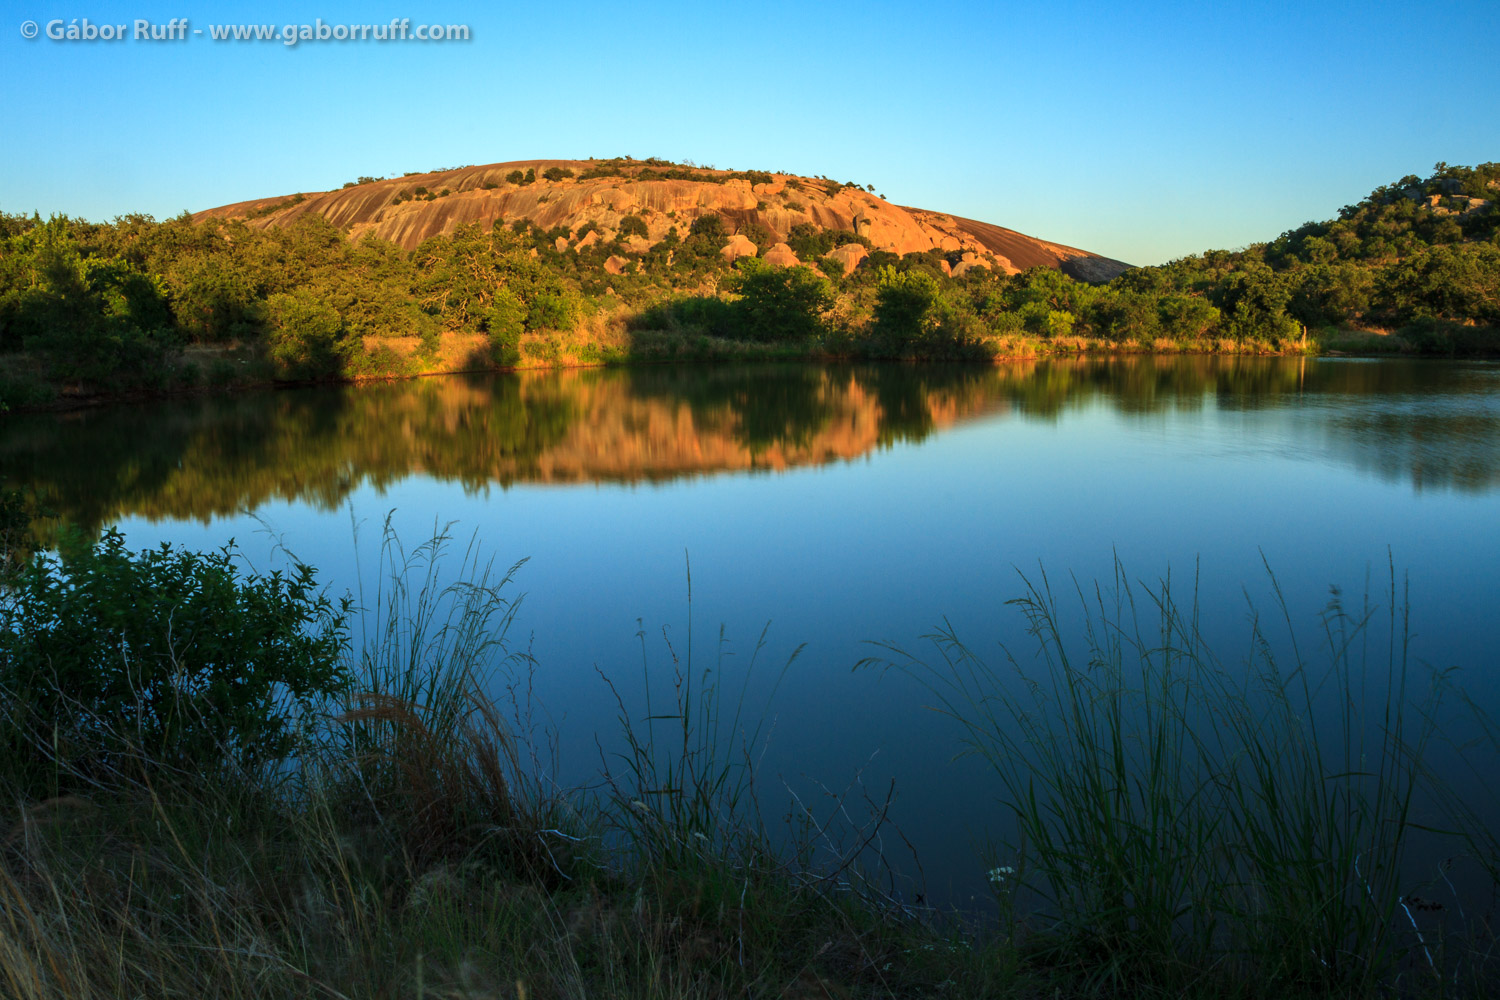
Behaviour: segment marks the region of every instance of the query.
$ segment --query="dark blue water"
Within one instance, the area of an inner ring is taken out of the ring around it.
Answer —
[[[1317,650],[1318,616],[1336,585],[1350,602],[1385,602],[1392,567],[1410,596],[1414,659],[1459,670],[1460,685],[1479,702],[1500,706],[1494,651],[1500,647],[1500,366],[1486,363],[1282,359],[1130,358],[985,367],[672,368],[447,379],[182,400],[64,415],[9,417],[0,426],[2,478],[41,489],[62,517],[92,527],[117,522],[134,545],[220,546],[232,536],[260,569],[275,566],[283,545],[339,590],[359,587],[354,551],[372,588],[383,518],[412,546],[447,524],[460,549],[472,539],[504,565],[526,557],[512,586],[525,597],[510,638],[535,656],[535,696],[557,728],[562,778],[585,781],[618,733],[618,708],[596,671],[607,672],[639,713],[644,628],[646,672],[668,675],[672,648],[698,670],[721,663],[735,682],[766,630],[745,704],[757,720],[783,665],[799,649],[770,705],[759,785],[768,823],[780,820],[791,787],[808,802],[859,777],[877,802],[896,780],[894,817],[916,845],[935,898],[962,896],[986,866],[974,849],[996,830],[995,788],[975,761],[956,761],[956,733],[908,678],[853,668],[880,639],[914,650],[942,622],[998,663],[1005,642],[1025,664],[1032,649],[1010,600],[1044,570],[1059,591],[1112,575],[1116,562],[1149,587],[1170,573],[1180,601],[1197,589],[1203,631],[1227,663],[1249,650],[1252,608],[1274,612],[1270,566],[1305,650]]]

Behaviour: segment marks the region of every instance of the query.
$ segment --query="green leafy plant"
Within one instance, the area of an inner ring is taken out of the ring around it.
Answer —
[[[108,530],[96,544],[72,536],[63,542],[59,558],[39,553],[20,569],[0,602],[0,756],[16,785],[39,796],[130,769],[199,776],[264,764],[288,752],[300,716],[346,686],[343,660],[349,602],[334,603],[317,588],[313,569],[298,563],[288,572],[243,575],[233,545],[206,555],[169,546],[130,553],[120,532]],[[47,747],[51,760],[38,759],[36,748]]]

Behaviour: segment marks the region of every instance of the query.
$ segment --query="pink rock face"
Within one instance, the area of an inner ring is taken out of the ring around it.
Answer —
[[[838,247],[829,253],[828,256],[838,261],[843,265],[846,276],[856,269],[861,261],[869,257],[869,252],[863,245],[856,243],[849,243]]]
[[[240,218],[258,228],[284,225],[307,213],[321,215],[356,239],[369,235],[412,249],[424,240],[472,223],[487,232],[498,221],[528,220],[546,230],[562,225],[574,231],[589,223],[615,233],[625,215],[636,215],[648,224],[648,248],[675,226],[682,235],[701,215],[720,214],[736,228],[755,222],[783,240],[794,225],[810,222],[826,229],[849,230],[870,240],[875,248],[900,254],[936,249],[969,251],[1008,273],[1031,266],[1059,267],[1073,274],[1100,281],[1124,271],[1128,265],[1074,248],[1051,243],[982,222],[892,204],[858,188],[838,188],[822,180],[774,174],[769,184],[727,177],[720,183],[702,180],[635,179],[647,165],[632,161],[613,162],[538,160],[469,167],[372,182],[337,191],[259,199],[200,212],[196,217]],[[573,170],[576,177],[553,183],[541,178],[546,169],[555,166]],[[504,180],[513,170],[535,171],[537,182],[519,186]],[[412,195],[416,187],[452,193],[430,202]],[[582,180],[581,175],[603,167],[620,172]],[[789,249],[777,259],[797,263]],[[638,253],[640,237],[631,237],[631,251]],[[704,169],[695,173],[705,176],[726,174]]]
[[[757,255],[759,247],[742,234],[735,234],[719,252],[726,260],[733,261],[742,257],[753,257]]]
[[[772,266],[783,267],[798,266],[801,262],[795,253],[786,243],[777,243],[765,252],[763,259]]]
[[[978,268],[989,270],[992,266],[991,261],[974,252],[965,252],[962,256],[959,263],[952,268],[951,273],[953,277],[960,277],[972,270]]]

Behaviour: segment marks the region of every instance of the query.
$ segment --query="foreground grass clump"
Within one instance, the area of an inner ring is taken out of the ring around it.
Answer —
[[[930,662],[893,647],[866,664],[900,669],[919,679],[964,733],[968,750],[989,763],[1015,825],[989,874],[1001,906],[1002,930],[1020,950],[1109,994],[1141,990],[1287,996],[1483,995],[1494,982],[1487,927],[1416,918],[1415,909],[1437,909],[1413,893],[1412,844],[1424,835],[1494,880],[1495,837],[1426,762],[1440,738],[1441,677],[1421,696],[1410,689],[1406,616],[1392,574],[1386,636],[1371,635],[1377,608],[1347,609],[1337,591],[1322,617],[1323,665],[1298,649],[1284,601],[1276,590],[1284,636],[1254,616],[1247,657],[1233,665],[1219,661],[1200,635],[1198,602],[1178,606],[1168,580],[1155,589],[1131,584],[1117,564],[1113,585],[1076,589],[1082,619],[1075,625],[1044,574],[1016,601],[1036,642],[1038,669],[1011,658],[999,669],[982,660],[948,628],[929,637],[939,656]],[[1448,881],[1440,870],[1422,874],[1423,883]]]

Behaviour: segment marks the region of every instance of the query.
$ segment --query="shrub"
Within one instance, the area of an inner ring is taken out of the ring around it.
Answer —
[[[56,514],[38,496],[33,488],[20,489],[0,488],[0,587],[26,563],[39,544],[34,525],[39,518]]]
[[[547,180],[555,182],[565,178],[570,178],[574,176],[574,172],[570,169],[566,168],[562,168],[554,166],[545,170],[542,176]]]
[[[820,258],[837,247],[851,243],[857,243],[873,250],[873,245],[869,239],[847,230],[837,229],[825,229],[812,223],[799,223],[790,230],[786,239],[787,243],[800,259],[809,260]]]
[[[575,304],[568,295],[558,292],[542,292],[532,299],[526,321],[526,326],[528,330],[547,329],[565,330],[572,327],[576,311]]]
[[[845,266],[841,259],[831,256],[824,256],[817,261],[817,266],[830,280],[839,281],[845,277]]]
[[[347,642],[348,601],[335,605],[315,587],[314,570],[298,563],[290,573],[240,576],[233,544],[209,555],[163,547],[131,554],[118,530],[108,530],[97,543],[65,538],[59,559],[42,553],[23,565],[0,601],[0,755],[19,788],[33,795],[56,794],[66,786],[104,778],[132,762],[192,775],[218,774],[227,766],[253,767],[288,753],[296,718],[345,686],[342,653]]]

